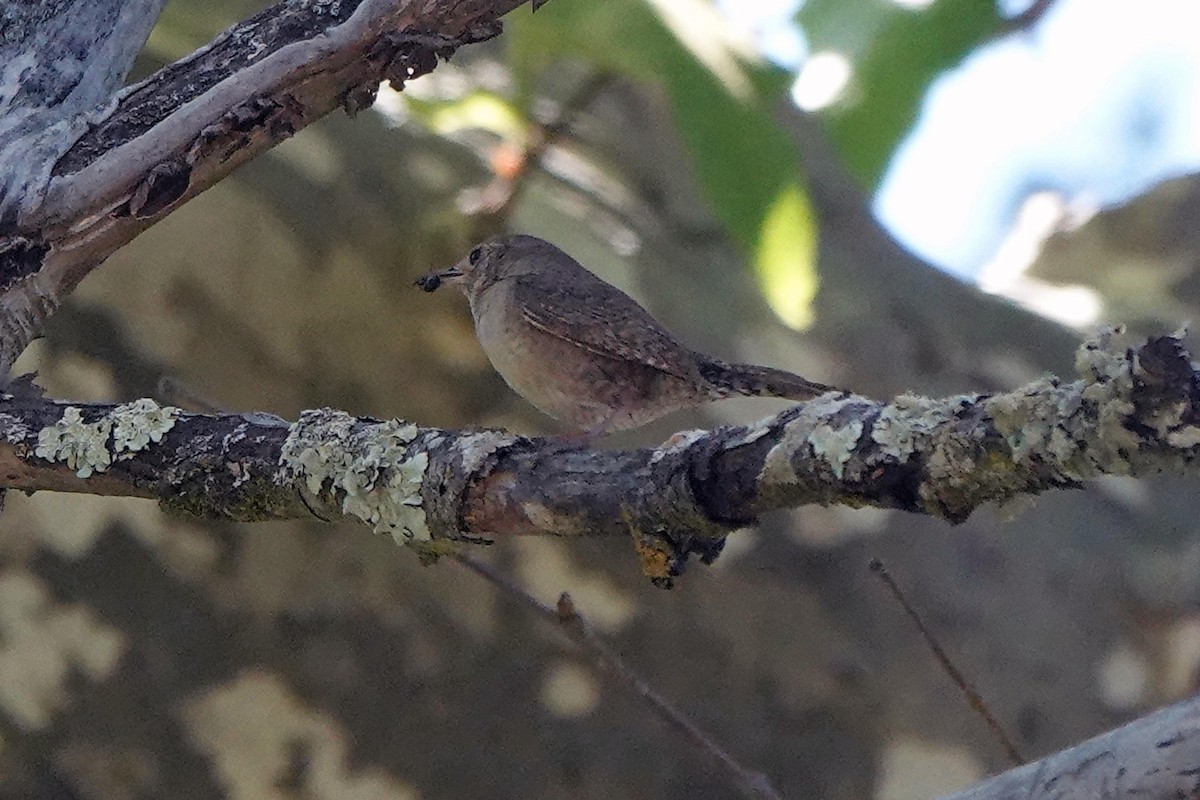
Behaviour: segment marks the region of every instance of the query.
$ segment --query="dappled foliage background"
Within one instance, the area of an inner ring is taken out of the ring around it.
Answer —
[[[291,416],[317,405],[441,426],[492,425],[535,434],[555,430],[503,385],[478,348],[462,298],[418,293],[412,279],[458,258],[473,241],[505,228],[546,236],[640,299],[687,342],[722,356],[773,364],[874,396],[1006,389],[1049,370],[1069,373],[1076,334],[945,276],[895,246],[867,213],[868,198],[934,77],[1007,28],[989,4],[936,4],[921,13],[882,3],[809,0],[799,18],[811,40],[849,53],[857,73],[846,103],[813,118],[787,105],[788,74],[740,52],[705,3],[556,0],[534,15],[517,11],[500,40],[473,48],[355,120],[337,114],[303,132],[154,227],[90,277],[23,360],[54,397],[115,400],[167,393],[166,399]],[[429,567],[362,529],[319,524],[205,525],[166,516],[146,502],[42,495],[10,498],[0,530],[0,795],[17,797],[733,797],[725,777],[630,698],[581,666],[528,614],[453,563]],[[766,772],[786,797],[931,797],[1006,766],[1003,755],[866,568],[881,556],[1027,755],[1048,753],[1193,689],[1200,654],[1194,482],[1169,478],[1149,484],[1115,481],[979,515],[960,527],[885,512],[805,507],[735,535],[715,567],[696,567],[669,593],[648,585],[627,542],[527,539],[498,543],[484,553],[546,601],[564,590],[647,678],[748,765]],[[1182,178],[1055,239],[1034,272],[1046,280],[1095,285],[1111,316],[1154,331],[1195,316],[1195,179]],[[169,6],[144,55],[144,72],[184,55],[259,4],[230,1]],[[613,438],[606,447],[657,443],[678,428],[754,419],[781,407],[768,401],[729,401]],[[522,154],[565,119],[536,163]]]

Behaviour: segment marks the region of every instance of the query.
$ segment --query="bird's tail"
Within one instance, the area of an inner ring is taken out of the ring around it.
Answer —
[[[718,397],[726,397],[734,395],[779,397],[796,400],[807,400],[830,391],[840,391],[834,387],[810,381],[798,375],[779,369],[747,364],[731,364],[712,358],[703,358],[700,364],[700,372],[703,378],[709,382]]]

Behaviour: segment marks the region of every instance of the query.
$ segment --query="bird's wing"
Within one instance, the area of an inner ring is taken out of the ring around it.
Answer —
[[[640,363],[681,378],[701,382],[693,352],[680,343],[634,300],[581,268],[569,281],[556,280],[551,274],[526,274],[516,279],[513,294],[526,321],[537,329],[603,356]]]

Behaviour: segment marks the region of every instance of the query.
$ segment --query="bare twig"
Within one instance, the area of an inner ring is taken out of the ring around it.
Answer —
[[[483,215],[483,226],[492,231],[502,228],[516,204],[523,195],[533,174],[548,150],[563,140],[570,132],[580,114],[588,109],[602,93],[617,80],[611,73],[601,72],[590,76],[564,101],[556,118],[545,124],[530,126],[531,142],[516,156],[513,166],[503,175],[497,174],[490,184],[479,191]]]
[[[522,196],[528,184],[528,176],[538,166],[548,150],[562,141],[569,133],[580,115],[590,107],[602,93],[612,86],[616,79],[611,73],[601,72],[590,76],[565,100],[556,119],[541,126],[535,139],[525,151],[520,168],[512,179],[511,192],[508,202],[509,208]]]
[[[900,606],[914,623],[939,663],[965,696],[971,709],[978,713],[995,736],[1012,763],[1018,767],[1027,761],[1019,752],[980,694],[968,682],[962,672],[958,669],[906,597],[881,560],[873,559],[870,564],[871,569],[888,589]]]
[[[643,700],[658,717],[707,757],[720,764],[730,776],[733,783],[744,796],[758,800],[782,800],[765,775],[748,769],[738,762],[707,733],[654,689],[597,635],[586,619],[578,611],[569,595],[562,592],[555,609],[543,604],[512,579],[489,564],[466,554],[459,553],[452,556],[457,562],[479,575],[528,608],[545,621],[552,624],[562,636],[580,648],[591,665]]]

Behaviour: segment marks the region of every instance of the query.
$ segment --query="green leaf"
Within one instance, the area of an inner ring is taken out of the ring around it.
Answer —
[[[843,102],[821,112],[853,173],[868,186],[876,186],[899,142],[913,126],[923,97],[936,76],[956,65],[975,48],[997,34],[1003,22],[991,0],[940,0],[924,10],[912,10],[890,0],[808,0],[797,14],[813,53],[835,51],[849,59],[855,76]]]
[[[527,103],[541,75],[565,59],[583,62],[593,70],[614,73],[665,90],[698,179],[717,218],[753,264],[773,308],[787,324],[800,325],[809,319],[809,305],[815,290],[815,225],[794,144],[773,119],[772,110],[785,99],[792,76],[739,50],[727,35],[728,27],[708,3],[697,0],[616,0],[594,3],[575,1],[547,5],[534,16],[520,15],[506,36],[519,95]]]
[[[758,274],[767,302],[784,323],[796,329],[803,329],[812,323],[812,302],[816,297],[817,285],[815,270],[797,268],[797,254],[808,254],[809,259],[815,256],[816,242],[813,234],[816,229],[810,206],[795,184],[782,189],[762,223],[755,259]]]

